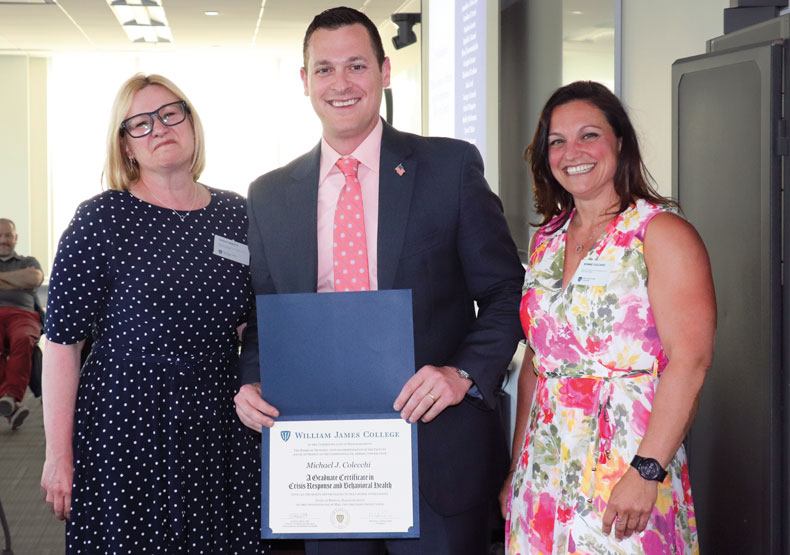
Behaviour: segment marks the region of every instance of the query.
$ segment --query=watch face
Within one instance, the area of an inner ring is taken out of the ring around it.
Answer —
[[[652,459],[646,459],[641,461],[638,468],[640,475],[644,478],[648,480],[657,480],[663,470],[660,465],[656,460]]]

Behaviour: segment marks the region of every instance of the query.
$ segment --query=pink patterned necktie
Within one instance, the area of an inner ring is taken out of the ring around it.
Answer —
[[[353,158],[341,158],[335,163],[345,177],[345,184],[342,189],[335,212],[333,235],[333,252],[334,288],[336,292],[369,290],[368,263],[361,185],[357,177],[359,161]]]

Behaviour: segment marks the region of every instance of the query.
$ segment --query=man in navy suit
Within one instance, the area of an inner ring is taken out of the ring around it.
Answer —
[[[390,68],[376,26],[364,14],[349,8],[334,8],[317,15],[305,33],[303,87],[322,123],[323,139],[314,149],[284,167],[258,178],[250,187],[248,201],[251,272],[255,294],[267,294],[334,291],[332,231],[335,208],[345,177],[334,163],[349,157],[358,160],[371,289],[412,289],[416,370],[392,405],[408,422],[419,422],[420,540],[330,540],[306,542],[307,553],[346,555],[376,553],[409,554],[481,555],[488,552],[490,507],[503,481],[508,459],[504,429],[497,408],[503,376],[522,333],[518,316],[523,272],[498,199],[485,182],[481,157],[473,145],[453,139],[427,138],[400,132],[380,120],[379,113],[383,87],[389,86]],[[256,327],[254,314],[245,333],[242,357],[242,386],[235,399],[240,420],[254,430],[272,426],[279,411],[261,398]]]

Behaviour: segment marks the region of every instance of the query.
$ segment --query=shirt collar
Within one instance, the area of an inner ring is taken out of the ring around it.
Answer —
[[[11,255],[9,257],[5,258],[0,258],[0,261],[5,262],[7,262],[13,260],[18,260],[22,258],[20,257],[22,256],[18,255],[14,250]]]
[[[378,173],[379,167],[383,129],[383,124],[380,117],[375,127],[363,141],[349,156],[359,160],[360,164],[366,167],[369,171]],[[319,173],[319,184],[323,183],[328,175],[333,171],[341,171],[336,168],[335,164],[342,156],[334,149],[329,144],[323,136],[321,142],[321,159]]]

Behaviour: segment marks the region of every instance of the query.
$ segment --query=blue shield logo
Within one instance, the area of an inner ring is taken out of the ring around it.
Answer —
[[[280,435],[283,441],[287,442],[289,439],[291,435],[291,432],[289,431],[282,431],[281,430]]]

